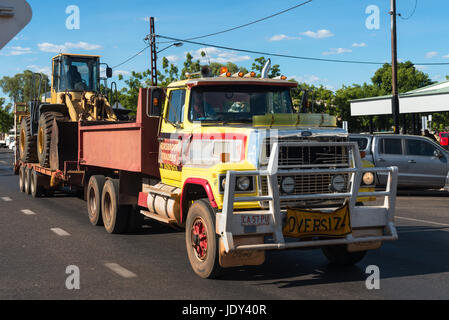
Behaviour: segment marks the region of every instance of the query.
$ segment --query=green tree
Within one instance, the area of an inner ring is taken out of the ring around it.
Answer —
[[[5,105],[5,98],[0,98],[0,132],[7,133],[13,126],[14,122],[14,118],[12,113],[11,112],[12,106],[11,104]]]
[[[25,70],[24,72],[15,75],[11,77],[5,76],[0,80],[0,86],[5,94],[14,102],[27,102],[33,99],[33,90],[37,96],[38,92],[40,84],[41,86],[41,95],[45,90],[49,91],[50,85],[49,79],[47,75],[43,74],[37,74],[34,78],[34,87],[33,84],[33,72],[29,70]],[[42,82],[40,82],[40,77],[42,77]],[[41,97],[36,97],[40,100]]]

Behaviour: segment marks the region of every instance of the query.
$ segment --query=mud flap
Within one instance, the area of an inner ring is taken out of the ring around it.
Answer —
[[[58,121],[54,120],[54,124],[52,133],[51,137],[50,150],[50,169],[55,170],[64,170],[64,161],[77,161],[78,157],[78,122],[72,122]]]
[[[255,266],[263,264],[265,260],[265,250],[252,250],[232,251],[226,254],[222,240],[220,239],[219,253],[220,253],[219,259],[219,263],[221,267],[225,268],[241,266],[248,266],[250,265]],[[233,236],[235,246],[243,245],[262,244],[264,243],[264,236]]]

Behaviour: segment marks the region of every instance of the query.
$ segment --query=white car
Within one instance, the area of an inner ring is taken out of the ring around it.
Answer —
[[[15,152],[16,145],[16,141],[11,141],[13,142],[10,142],[8,147],[10,150],[14,150]]]

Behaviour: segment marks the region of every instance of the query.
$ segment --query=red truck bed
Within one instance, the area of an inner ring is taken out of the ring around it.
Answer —
[[[147,116],[147,107],[148,103],[147,98],[149,92],[148,89],[140,89],[135,122],[107,123],[98,124],[80,123],[78,131],[78,158],[80,166],[90,166],[141,173],[159,178],[158,157],[158,134],[160,118]]]

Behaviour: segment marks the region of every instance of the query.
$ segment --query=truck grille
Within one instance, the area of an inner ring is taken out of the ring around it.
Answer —
[[[346,147],[340,147],[326,146],[320,147],[282,146],[279,152],[279,167],[286,168],[296,168],[300,167],[305,168],[317,168],[322,167],[326,168],[335,167],[349,167],[349,156]],[[292,137],[278,138],[279,142],[346,142],[346,138],[342,137],[318,137],[314,138]],[[271,149],[270,140],[266,138],[266,158],[269,159]]]
[[[337,137],[283,137],[278,139],[278,142],[298,142],[299,146],[281,146],[279,150],[279,158],[278,167],[284,169],[295,169],[299,168],[310,169],[315,169],[342,168],[350,166],[348,147],[322,146],[316,147],[304,146],[300,146],[300,142],[345,142],[348,140],[344,137]],[[317,174],[292,176],[295,181],[295,186],[294,190],[290,195],[328,193],[336,193],[330,188],[333,174]],[[340,206],[344,201],[343,197],[342,199],[329,200],[325,201],[317,200],[309,201],[293,201],[281,200],[281,207],[319,207],[323,206],[325,202],[325,206]],[[260,177],[260,191],[261,195],[268,195],[267,177]],[[350,174],[344,174],[344,188],[341,192],[348,192],[350,184]],[[265,143],[266,149],[266,160],[270,155],[270,142],[268,138]],[[280,187],[282,177],[278,177],[278,184],[280,195],[288,195]],[[265,207],[269,204],[265,202],[261,204]]]

